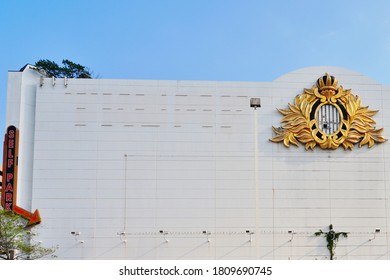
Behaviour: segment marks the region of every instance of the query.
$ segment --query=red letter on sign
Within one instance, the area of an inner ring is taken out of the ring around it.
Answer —
[[[9,149],[13,149],[14,148],[14,144],[15,140],[11,139],[8,141],[8,147]]]
[[[8,158],[14,158],[13,151],[12,149],[8,149]]]
[[[10,182],[11,179],[13,179],[13,174],[11,173],[7,173],[7,177],[5,178],[7,178],[7,182]]]
[[[11,183],[8,183],[6,187],[5,192],[9,192],[9,191],[13,192],[13,187]]]
[[[6,193],[5,195],[5,199],[8,203],[9,201],[12,202],[13,195],[11,194],[13,193]]]

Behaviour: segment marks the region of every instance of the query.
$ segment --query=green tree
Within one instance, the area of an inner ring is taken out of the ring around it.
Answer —
[[[62,78],[66,77],[71,78],[85,78],[89,79],[92,78],[92,74],[87,67],[81,65],[73,62],[67,59],[62,60],[62,66],[58,65],[56,62],[45,59],[41,59],[36,62],[35,65],[39,70],[44,70],[49,77]]]
[[[13,212],[0,209],[0,259],[8,260],[29,259],[29,260],[41,258],[47,256],[55,257],[54,254],[55,249],[42,247],[39,243],[35,243],[32,239],[35,234],[28,228],[26,228],[26,221],[21,217]]]

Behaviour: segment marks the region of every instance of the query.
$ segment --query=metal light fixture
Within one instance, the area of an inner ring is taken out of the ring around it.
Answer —
[[[163,234],[164,240],[167,244],[169,241],[166,237],[166,235],[169,233],[167,231],[161,230],[159,232],[162,236]]]
[[[249,236],[249,242],[252,242],[252,236],[254,233],[254,231],[246,230],[246,234],[250,235]]]
[[[375,239],[377,234],[381,233],[380,232],[380,228],[376,228],[374,234],[373,238],[369,239],[369,241],[371,241]]]
[[[288,232],[291,236],[289,242],[292,242],[294,234],[295,234],[293,230],[289,230]]]
[[[81,232],[72,231],[71,234],[72,235],[74,236],[76,241],[80,243],[84,243],[84,240],[77,239],[79,238],[77,237],[81,235]]]
[[[126,243],[127,242],[126,237],[126,232],[124,231],[122,232],[118,232],[117,235],[119,235],[120,239],[123,243]]]
[[[250,101],[250,107],[254,108],[256,111],[256,109],[261,107],[261,102],[260,98],[251,98]]]
[[[209,237],[211,234],[211,232],[205,230],[201,232],[205,235],[206,235],[207,239],[208,244],[210,241]]]

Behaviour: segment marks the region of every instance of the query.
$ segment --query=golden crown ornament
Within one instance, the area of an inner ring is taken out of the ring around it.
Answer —
[[[317,145],[323,149],[336,149],[341,145],[346,149],[353,149],[355,144],[359,144],[359,147],[366,145],[371,148],[375,143],[382,143],[387,140],[382,136],[383,128],[376,130],[375,122],[372,118],[378,111],[369,110],[368,107],[362,107],[360,98],[352,94],[350,89],[345,90],[342,86],[338,87],[338,82],[336,78],[327,73],[316,81],[316,85],[309,89],[304,89],[303,93],[295,97],[294,104],[288,104],[288,109],[277,109],[284,116],[281,121],[281,127],[278,128],[272,127],[275,135],[270,141],[275,142],[283,142],[287,148],[291,144],[298,146],[298,142],[305,145],[306,150],[313,149]]]

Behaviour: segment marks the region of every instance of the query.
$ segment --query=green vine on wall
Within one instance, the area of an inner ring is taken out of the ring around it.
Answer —
[[[324,232],[321,230],[320,230],[317,232],[315,232],[315,236],[319,236],[324,235],[324,236],[326,239],[327,243],[327,247],[329,251],[330,255],[330,260],[332,260],[334,259],[335,251],[336,246],[340,236],[347,238],[348,236],[348,232],[336,232],[333,230],[333,226],[331,223],[329,226],[329,230],[328,232]]]

